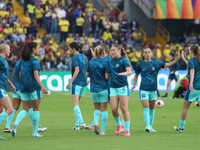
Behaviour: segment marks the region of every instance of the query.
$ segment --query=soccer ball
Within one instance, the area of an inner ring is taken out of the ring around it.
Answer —
[[[198,108],[199,107],[199,103],[197,102],[195,102],[195,104]]]
[[[156,102],[156,106],[160,108],[162,108],[164,106],[164,102],[161,100],[157,100]]]

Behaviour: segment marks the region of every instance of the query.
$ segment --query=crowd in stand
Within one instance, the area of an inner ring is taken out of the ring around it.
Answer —
[[[40,49],[41,53],[38,58],[40,61],[42,70],[52,70],[52,68],[59,70],[70,70],[71,64],[71,57],[68,51],[68,44],[74,41],[82,45],[82,53],[84,54],[88,61],[92,58],[90,48],[94,48],[97,44],[105,43],[111,47],[114,44],[121,44],[121,46],[125,48],[134,70],[137,63],[142,60],[142,53],[141,51],[143,46],[149,46],[153,51],[154,57],[161,61],[169,61],[168,56],[171,50],[177,51],[184,49],[187,59],[189,56],[187,47],[191,44],[197,42],[198,40],[194,41],[194,35],[189,34],[185,38],[187,42],[180,43],[174,41],[166,45],[164,51],[161,50],[161,44],[152,42],[152,43],[145,42],[139,29],[139,25],[134,16],[130,22],[128,22],[126,15],[117,11],[114,7],[110,10],[104,3],[99,12],[94,8],[92,0],[88,0],[85,4],[83,0],[18,0],[20,5],[24,8],[24,16],[23,20],[19,20],[18,16],[14,13],[13,8],[12,0],[9,0],[7,4],[5,4],[4,0],[0,0],[0,38],[1,42],[10,43],[11,49],[11,53],[8,59],[10,67],[13,68],[17,59],[19,59],[19,46],[25,42],[33,41],[39,43],[40,43]],[[55,34],[60,35],[60,38],[58,43],[53,42],[49,37]],[[42,27],[46,29],[47,33],[45,33],[43,38],[40,38],[39,33]],[[180,59],[181,69],[185,69],[186,65]]]

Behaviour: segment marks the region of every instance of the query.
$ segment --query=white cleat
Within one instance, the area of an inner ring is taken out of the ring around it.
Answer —
[[[79,126],[75,126],[71,129],[76,130],[80,130],[80,127]]]
[[[105,131],[101,131],[100,134],[101,136],[105,136],[105,134],[106,136]]]
[[[17,124],[15,123],[13,123],[12,128],[12,132],[11,133],[12,137],[15,137],[16,136],[17,128]]]
[[[38,133],[34,133],[33,132],[32,137],[43,137],[43,135],[41,135]]]
[[[99,123],[97,122],[95,122],[94,129],[95,127],[94,133],[95,131],[96,135],[99,135]]]
[[[38,127],[37,131],[39,132],[43,132],[47,130],[47,128],[45,127]]]
[[[93,132],[94,132],[94,126],[92,126],[91,124],[86,127],[89,128],[90,131]]]
[[[158,132],[152,128],[151,127],[150,132]]]
[[[151,133],[151,127],[150,126],[146,126],[145,130],[146,132]]]
[[[12,129],[8,128],[5,127],[4,130],[5,133],[11,133],[12,131]]]
[[[174,129],[179,132],[182,133],[183,131],[183,129],[178,128],[180,127],[174,126]]]
[[[87,127],[85,123],[82,123],[81,126],[81,130],[86,129],[86,130],[90,130],[88,127],[88,125]]]

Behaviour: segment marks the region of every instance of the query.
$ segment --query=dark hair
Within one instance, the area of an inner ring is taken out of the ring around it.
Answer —
[[[73,49],[74,47],[77,51],[81,50],[82,46],[80,45],[76,42],[73,42],[68,45]]]
[[[26,42],[21,48],[20,46],[21,52],[21,54],[22,60],[27,61],[29,61],[31,57],[31,56],[33,53],[33,48],[35,48],[39,45],[35,42],[29,42],[31,43]]]
[[[193,44],[193,45],[190,46],[190,50],[193,51],[193,52],[196,57],[199,63],[200,61],[200,50],[199,46]]]
[[[176,52],[172,51],[168,54],[170,55],[174,58],[175,57],[175,53]]]

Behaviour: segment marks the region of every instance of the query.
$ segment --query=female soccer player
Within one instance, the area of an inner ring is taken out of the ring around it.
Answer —
[[[73,55],[72,62],[72,78],[71,80],[66,87],[66,89],[69,89],[72,85],[71,92],[71,96],[74,110],[75,116],[75,126],[72,128],[75,130],[79,130],[79,120],[81,124],[81,129],[88,129],[86,125],[83,120],[79,106],[79,102],[81,98],[85,93],[86,88],[87,84],[87,76],[86,78],[87,64],[85,58],[83,54],[79,54],[79,51],[81,48],[78,43],[74,42],[73,42],[69,44],[69,50],[72,55]]]
[[[129,131],[130,125],[130,115],[128,110],[129,90],[128,86],[127,77],[125,76],[128,76],[132,74],[131,67],[129,60],[128,61],[127,56],[125,50],[118,45],[119,44],[114,44],[111,49],[111,51],[113,58],[111,61],[111,76],[110,95],[110,104],[112,112],[112,113],[116,122],[117,122],[117,126],[116,135],[118,135],[121,133],[121,129],[123,125],[120,121],[120,117],[118,111],[119,108],[118,107],[119,101],[124,117],[125,126],[126,130],[124,136],[130,136],[130,129]]]
[[[180,70],[180,66],[178,62],[175,63],[175,64],[170,67],[170,74],[168,78],[167,86],[166,90],[166,94],[163,96],[161,97],[168,97],[169,87],[170,84],[174,79],[177,83],[178,79],[178,76],[177,78],[176,72],[179,68]],[[173,51],[169,53],[168,57],[172,62],[174,60],[175,56],[175,51],[174,53]]]
[[[32,137],[42,137],[42,135],[38,134],[37,130],[38,128],[39,118],[40,120],[39,108],[41,100],[41,87],[44,94],[48,94],[48,91],[44,86],[40,80],[39,76],[40,66],[39,60],[35,58],[34,55],[39,55],[40,49],[39,51],[39,46],[37,43],[33,42],[28,43],[28,41],[21,49],[21,58],[22,56],[21,64],[19,68],[20,73],[20,88],[22,104],[22,109],[17,116],[16,120],[12,127],[12,131],[11,134],[14,138],[16,135],[17,128],[19,124],[27,114],[30,104],[33,106],[33,118],[32,116],[33,132]]]
[[[101,120],[101,130],[100,135],[106,135],[105,133],[105,129],[107,122],[108,115],[107,110],[109,98],[108,97],[108,86],[109,88],[108,82],[110,70],[110,64],[106,61],[104,60],[105,48],[100,45],[96,47],[94,52],[95,54],[95,58],[94,58],[89,62],[87,72],[86,74],[89,78],[90,76],[90,87],[92,99],[95,109],[95,111],[100,111],[101,115],[102,113]],[[95,132],[98,136],[99,134],[99,120],[100,116],[96,117],[97,116],[94,116],[95,124]]]
[[[5,111],[0,114],[0,124],[12,113],[13,109],[11,102],[7,94],[6,90],[7,84],[11,85],[11,87],[15,92],[16,88],[15,87],[8,78],[9,74],[9,66],[7,61],[8,60],[4,59],[10,55],[10,49],[9,45],[5,44],[0,44],[0,100],[1,110],[3,105],[4,109],[5,107]],[[0,136],[0,139],[6,139]]]
[[[174,126],[174,128],[176,131],[183,132],[183,131],[188,110],[192,102],[193,102],[196,100],[200,105],[200,79],[199,81],[200,75],[200,47],[199,47],[196,45],[191,45],[189,49],[189,54],[191,57],[192,58],[188,60],[188,73],[189,85],[184,99],[182,112],[181,117],[180,124],[177,128],[177,126]],[[183,53],[182,54],[181,56],[184,61],[185,59]]]
[[[140,88],[140,92],[139,92],[142,105],[143,105],[144,117],[145,122],[146,126],[145,131],[150,133],[151,132],[157,132],[152,127],[154,119],[154,114],[155,102],[157,98],[157,80],[158,70],[159,72],[160,68],[169,67],[176,63],[180,58],[180,53],[179,51],[178,56],[175,60],[168,63],[161,62],[156,60],[157,59],[153,60],[151,58],[152,56],[150,48],[146,47],[143,50],[143,56],[144,60],[138,63],[136,68],[134,80],[134,84],[132,88],[132,91],[135,87],[137,82],[138,76],[141,72],[142,81],[141,82]]]

